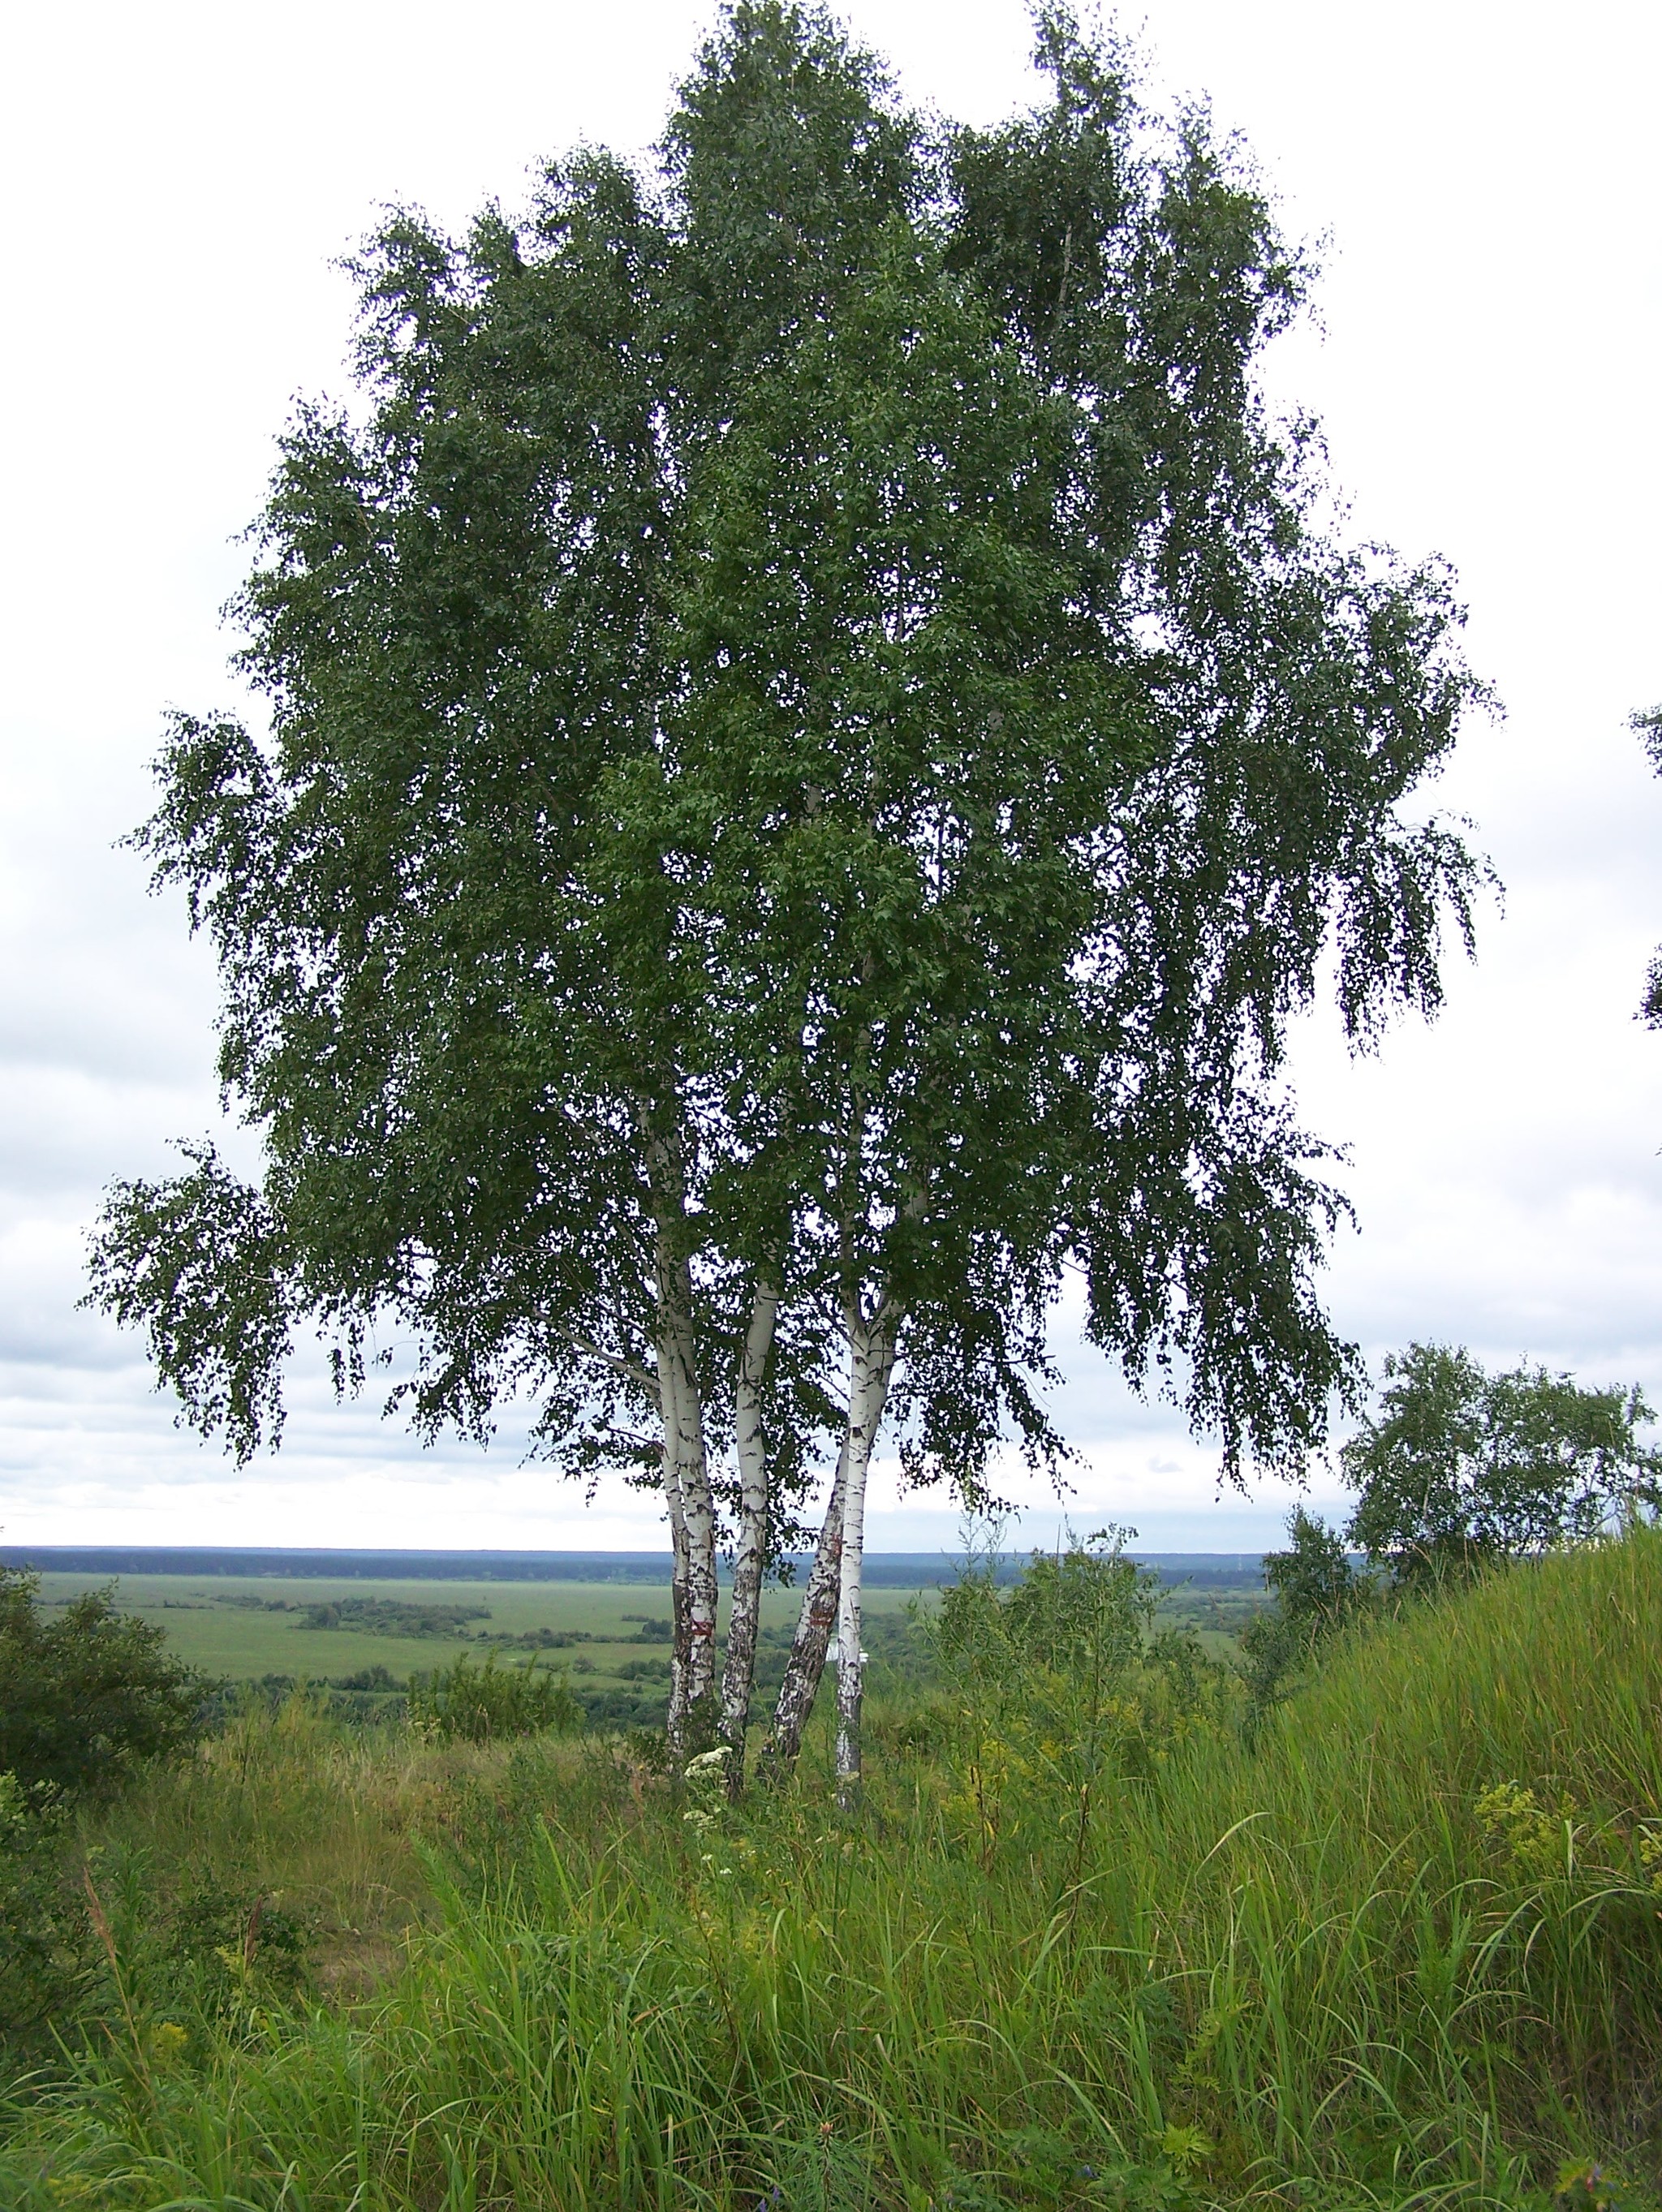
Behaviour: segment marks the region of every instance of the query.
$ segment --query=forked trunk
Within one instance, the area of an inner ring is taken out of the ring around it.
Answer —
[[[743,1788],[746,1734],[752,1692],[761,1590],[766,1559],[769,1503],[768,1472],[760,1397],[772,1344],[779,1299],[776,1285],[764,1281],[756,1292],[735,1391],[735,1443],[740,1483],[740,1514],[721,1692],[721,1735],[728,1752],[727,1783],[729,1794],[736,1798]]]
[[[846,1437],[843,1442],[770,1731],[761,1756],[762,1767],[770,1780],[781,1782],[788,1775],[800,1752],[801,1738],[818,1691],[838,1607],[848,1449]]]

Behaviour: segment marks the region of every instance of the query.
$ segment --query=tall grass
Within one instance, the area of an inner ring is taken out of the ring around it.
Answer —
[[[463,1758],[401,1745],[349,1753],[324,1743],[240,1784],[233,1747],[136,1811],[158,1859],[198,1821],[262,1845],[278,1872],[284,1826],[309,1881],[328,1882],[326,1835],[351,1867],[337,1894],[368,1899],[377,1856],[399,1868],[409,1920],[397,1965],[369,1994],[296,2006],[248,1996],[210,2035],[121,2014],[58,2080],[20,2099],[0,2167],[0,2200],[25,2212],[69,2203],[415,2212],[650,2206],[1197,2205],[1543,2202],[1562,2160],[1600,2157],[1647,2176],[1662,2048],[1662,1958],[1654,1871],[1662,1688],[1662,1539],[1643,1531],[1619,1545],[1507,1574],[1342,1649],[1250,1745],[1213,1726],[1082,1794],[1064,1765],[1013,1747],[991,1783],[987,1727],[938,1716],[936,1749],[885,1761],[856,1820],[835,1816],[820,1772],[734,1813],[661,1782],[611,1751],[542,1744]]]

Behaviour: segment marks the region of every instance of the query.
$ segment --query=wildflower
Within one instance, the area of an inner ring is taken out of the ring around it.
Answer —
[[[1568,2163],[1561,2169],[1555,2195],[1565,2205],[1596,2208],[1596,2212],[1624,2212],[1630,2200],[1622,2184],[1598,2160]]]

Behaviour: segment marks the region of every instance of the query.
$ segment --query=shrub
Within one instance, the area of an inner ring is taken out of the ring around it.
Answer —
[[[1104,1784],[1147,1778],[1177,1741],[1226,1719],[1234,1678],[1205,1656],[1195,1638],[1170,1633],[1148,1641],[1158,1586],[1121,1548],[1120,1532],[1105,1531],[1054,1555],[1035,1553],[1018,1583],[1001,1588],[995,1560],[972,1566],[946,1590],[927,1631],[946,1709],[939,1717],[912,1715],[900,1730],[913,1744],[932,1753],[937,1741],[953,1785],[946,1803],[949,1824],[984,1863],[1031,1817],[1053,1820],[1058,1793],[1069,1808],[1081,1853],[1092,1806]]]
[[[474,1667],[467,1652],[460,1653],[450,1668],[411,1676],[408,1695],[409,1717],[441,1737],[482,1741],[549,1730],[566,1734],[581,1724],[583,1710],[563,1679],[538,1668],[534,1661],[526,1667],[501,1668],[492,1650],[482,1667]]]
[[[1110,1532],[1056,1554],[1034,1553],[1020,1581],[1006,1590],[999,1586],[996,1561],[973,1565],[944,1591],[929,1632],[936,1660],[947,1678],[968,1691],[1031,1690],[1036,1683],[1093,1706],[1109,1692],[1140,1652],[1154,1603],[1154,1587]]]
[[[1254,1711],[1260,1716],[1282,1696],[1314,1652],[1331,1634],[1377,1598],[1374,1581],[1352,1569],[1341,1534],[1299,1508],[1288,1518],[1288,1549],[1265,1555],[1264,1577],[1275,1603],[1251,1620],[1239,1641]]]
[[[226,1880],[214,1869],[190,1866],[170,1912],[159,1915],[149,1935],[158,1996],[199,2027],[252,2027],[265,2007],[295,1999],[307,1987],[309,1929],[305,1918],[252,1885]]]
[[[112,1585],[82,1594],[50,1621],[38,1601],[39,1576],[0,1568],[0,1772],[11,1772],[24,1790],[107,1792],[144,1760],[176,1754],[200,1733],[207,1682],[198,1673],[167,1656],[164,1631],[115,1608]]]
[[[64,1808],[42,1784],[26,1790],[12,1773],[0,1771],[0,2044],[14,2053],[38,2041],[48,2020],[61,2010],[76,1977],[84,1936],[84,1919],[67,1880]]]

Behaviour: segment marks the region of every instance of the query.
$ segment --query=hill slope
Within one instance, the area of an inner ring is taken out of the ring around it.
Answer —
[[[72,2078],[16,2106],[0,2198],[33,2212],[72,2202],[472,2212],[672,2203],[789,2207],[1066,2205],[1546,2203],[1562,2161],[1611,2160],[1641,2187],[1650,2174],[1662,2022],[1661,1863],[1662,1538],[1644,1531],[1619,1545],[1510,1573],[1341,1650],[1250,1744],[1237,1728],[1226,1681],[1169,1711],[1125,1688],[1114,1754],[1083,1783],[1066,1747],[992,1725],[940,1690],[876,1717],[888,1756],[856,1823],[834,1818],[818,1774],[734,1813],[607,1750],[544,1743],[463,1758],[401,1741],[346,1749],[296,1714],[210,1756],[116,1818],[101,1864],[142,1843],[160,1896],[169,1853],[271,1884],[301,1918],[305,1898],[407,1894],[405,1952],[357,1998],[284,2002],[253,1946],[223,1943],[195,1982],[162,1971],[167,1943],[138,1909],[113,1932],[125,1983]],[[351,1876],[317,1863],[328,1837]]]

